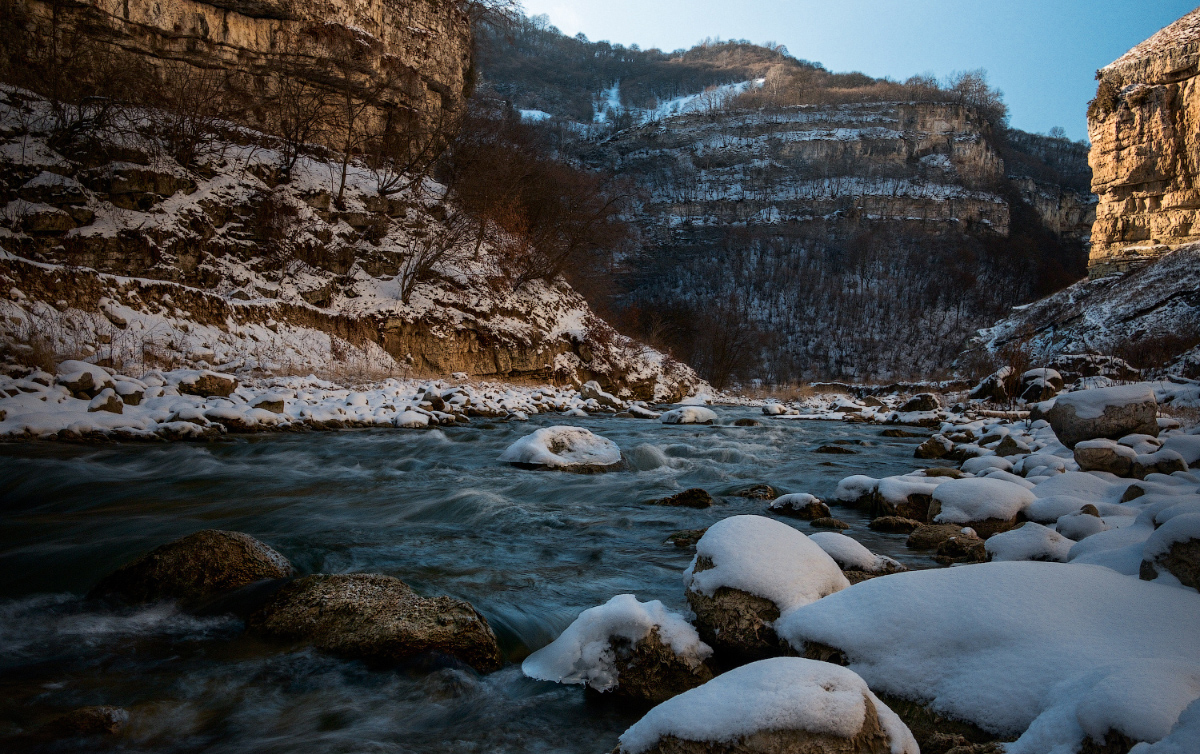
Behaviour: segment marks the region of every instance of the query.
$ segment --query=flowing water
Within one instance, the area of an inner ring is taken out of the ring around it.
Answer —
[[[663,541],[675,530],[701,528],[730,515],[765,512],[765,502],[728,496],[706,511],[649,506],[645,501],[697,486],[721,497],[755,482],[827,498],[842,477],[859,472],[879,477],[910,471],[915,440],[881,438],[879,426],[782,420],[744,428],[724,426],[755,411],[718,408],[723,427],[671,426],[631,419],[539,416],[530,421],[415,431],[376,430],[254,436],[207,444],[80,446],[44,444],[0,445],[0,709],[0,737],[58,710],[101,703],[131,710],[130,731],[111,745],[114,750],[168,752],[607,752],[641,712],[599,701],[578,687],[531,681],[520,674],[520,659],[555,638],[580,611],[624,592],[686,610],[681,575],[692,554]],[[507,666],[485,677],[454,666],[386,670],[266,643],[244,634],[239,619],[186,616],[166,604],[116,610],[81,598],[102,575],[153,547],[205,527],[248,532],[285,554],[301,572],[368,572],[395,575],[426,596],[446,594],[468,600],[488,618],[500,641]],[[539,427],[564,423],[583,426],[618,443],[631,470],[599,475],[520,470],[495,461],[506,445]],[[930,561],[903,548],[904,536],[872,533],[857,512],[835,508],[835,515],[854,525],[849,533],[872,549],[917,566]],[[814,448],[840,441],[857,455],[819,455]]]

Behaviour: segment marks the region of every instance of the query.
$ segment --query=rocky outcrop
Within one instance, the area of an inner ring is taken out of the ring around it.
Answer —
[[[268,546],[244,533],[216,530],[204,530],[161,546],[103,578],[88,595],[95,598],[113,597],[132,602],[146,602],[165,599],[175,599],[187,606],[197,605],[260,581],[285,578],[293,575],[294,569],[287,559]]]
[[[433,653],[454,657],[481,672],[489,672],[500,668],[501,660],[495,637],[486,619],[467,603],[450,597],[422,598],[400,580],[389,576],[370,574],[316,575],[298,579],[282,589],[274,599],[247,620],[248,628],[262,635],[279,639],[306,642],[333,655],[392,665]]]
[[[75,0],[63,3],[38,0],[6,0],[3,7],[14,29],[30,36],[36,46],[42,38],[82,36],[90,46],[87,53],[94,57],[113,56],[113,65],[161,74],[171,64],[185,64],[191,71],[222,74],[228,97],[251,125],[275,131],[275,117],[252,101],[263,102],[278,89],[281,78],[318,91],[342,92],[373,103],[369,109],[379,122],[416,117],[430,127],[462,109],[472,80],[471,28],[461,3],[433,0],[325,0],[313,4],[291,0],[173,0],[169,4],[147,0]],[[102,74],[103,68],[96,66],[93,75]],[[329,135],[335,146],[339,137]]]
[[[1093,145],[1090,160],[1094,172],[1093,189],[1099,196],[1089,269],[1092,278],[1123,271],[1154,259],[1171,250],[1200,239],[1200,190],[1195,183],[1200,171],[1200,35],[1200,10],[1194,11],[1136,47],[1099,72],[1098,94],[1089,109],[1089,134]]]

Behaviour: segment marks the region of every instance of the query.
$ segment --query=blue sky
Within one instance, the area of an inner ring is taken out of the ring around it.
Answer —
[[[1194,9],[1198,0],[993,0],[989,2],[962,0],[700,0],[522,0],[528,15],[548,14],[552,23],[568,34],[584,33],[591,39],[672,50],[690,46],[707,36],[783,43],[795,57],[821,62],[831,71],[861,71],[873,76],[899,79],[925,72],[943,76],[955,71],[985,68],[992,84],[1004,92],[1014,127],[1039,133],[1061,125],[1072,139],[1086,138],[1086,104],[1095,94],[1094,72],[1168,24]]]

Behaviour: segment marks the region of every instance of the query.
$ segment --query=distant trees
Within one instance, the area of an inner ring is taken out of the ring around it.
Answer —
[[[624,195],[607,176],[576,168],[555,157],[537,131],[493,109],[478,108],[466,117],[462,128],[442,164],[439,176],[447,185],[451,197],[474,221],[477,239],[490,238],[499,255],[504,274],[513,291],[534,280],[552,280],[561,274],[581,275],[597,267],[600,260],[627,240],[631,228],[620,219]]]

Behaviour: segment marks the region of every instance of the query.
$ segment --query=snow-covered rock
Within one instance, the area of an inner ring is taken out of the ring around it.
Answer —
[[[836,665],[788,656],[759,661],[731,670],[704,685],[657,706],[621,735],[619,752],[626,754],[669,751],[690,754],[720,751],[886,751],[892,754],[918,754],[918,745],[899,717],[880,701],[856,673]]]
[[[997,735],[1019,737],[1005,749],[1010,754],[1044,754],[1076,751],[1087,737],[1099,743],[1113,729],[1137,741],[1154,742],[1169,734],[1181,714],[1200,694],[1200,596],[1189,590],[1146,583],[1103,568],[1057,563],[1003,562],[940,570],[915,571],[869,581],[792,611],[777,622],[777,631],[801,652],[810,641],[838,648],[874,690],[927,704],[937,714],[965,720]]]
[[[1147,538],[1143,551],[1143,560],[1139,575],[1145,580],[1162,579],[1167,576],[1184,586],[1200,590],[1200,512],[1189,512],[1171,517]]]
[[[701,641],[695,629],[682,617],[666,609],[660,601],[640,602],[632,594],[617,595],[603,605],[586,610],[553,642],[530,655],[522,664],[522,671],[530,678],[561,683],[586,685],[600,692],[613,692],[645,701],[660,702],[703,683],[713,677],[705,662],[712,654],[712,649]]]
[[[1014,482],[990,478],[966,478],[947,482],[938,486],[933,495],[933,502],[930,507],[930,519],[936,523],[958,524],[972,527],[983,537],[1012,528],[1017,515],[1036,499],[1032,491]]]
[[[892,558],[874,553],[852,538],[836,532],[818,532],[808,536],[814,542],[824,551],[845,571],[859,571],[871,574],[893,573],[904,570],[904,566]]]
[[[818,498],[808,493],[793,493],[783,495],[773,500],[769,507],[771,512],[811,521],[816,519],[829,517],[832,515],[828,506]]]
[[[1159,430],[1156,419],[1158,407],[1153,388],[1148,383],[1137,383],[1129,385],[1071,392],[1057,397],[1046,416],[1059,440],[1070,449],[1082,441],[1104,438],[1116,440],[1134,433],[1158,436]]]
[[[582,428],[567,426],[554,426],[539,429],[509,446],[499,457],[500,461],[524,466],[543,467],[553,469],[582,471],[591,470],[598,471],[615,469],[622,464],[621,451],[615,443]]]
[[[684,574],[687,600],[696,614],[701,637],[714,648],[745,656],[756,656],[777,652],[778,646],[771,624],[782,614],[847,587],[849,583],[836,562],[804,534],[783,523],[761,516],[734,516],[712,525],[697,544],[697,554]]]
[[[1030,521],[1012,530],[994,535],[986,541],[986,551],[992,561],[1043,561],[1066,562],[1071,548],[1076,542],[1052,529]]]
[[[711,410],[700,406],[687,406],[671,410],[661,415],[662,424],[714,424],[717,420],[717,414]]]

